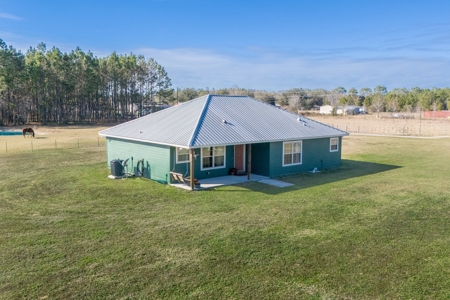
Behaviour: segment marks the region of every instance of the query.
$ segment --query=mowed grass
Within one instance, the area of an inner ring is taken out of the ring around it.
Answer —
[[[256,183],[225,187],[207,191],[190,192],[159,184],[146,179],[110,180],[104,148],[94,148],[11,153],[0,155],[0,298],[5,299],[326,299],[445,299],[450,297],[450,193],[449,189],[450,139],[421,139],[351,136],[344,139],[342,168],[324,172],[280,178],[296,185],[287,189]]]

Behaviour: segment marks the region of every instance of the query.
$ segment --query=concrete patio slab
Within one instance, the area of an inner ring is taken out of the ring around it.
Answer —
[[[292,186],[293,184],[277,180],[271,179],[269,177],[253,174],[251,174],[251,178],[249,181],[246,176],[233,176],[235,175],[217,177],[199,180],[201,184],[200,188],[195,188],[195,190],[201,190],[215,188],[221,186],[233,185],[248,182],[259,182],[282,188],[283,187]],[[183,183],[171,183],[170,185],[181,189],[190,190],[190,186]]]
[[[200,190],[209,189],[221,186],[240,184],[240,183],[260,181],[265,179],[269,179],[269,177],[261,176],[262,175],[251,174],[250,178],[252,179],[248,180],[246,175],[244,176],[236,176],[232,175],[228,176],[223,176],[199,180],[201,184],[201,188],[195,188],[195,190]],[[172,183],[169,185],[179,188],[190,190],[190,186],[183,183]]]

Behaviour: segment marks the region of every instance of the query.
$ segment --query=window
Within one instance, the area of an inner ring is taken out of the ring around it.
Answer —
[[[330,138],[330,152],[334,152],[338,151],[339,138]]]
[[[283,166],[295,165],[303,163],[302,162],[302,141],[297,141],[293,142],[284,142],[283,145],[284,149],[283,150]]]
[[[215,147],[206,147],[202,148],[202,169],[221,168],[225,167],[225,146],[217,146]]]
[[[177,156],[176,163],[184,163],[189,162],[189,149],[185,148],[177,148]]]

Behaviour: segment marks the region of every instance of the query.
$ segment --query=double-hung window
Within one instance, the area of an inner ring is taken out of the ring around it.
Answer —
[[[206,147],[202,148],[201,152],[202,158],[202,169],[224,168],[225,166],[225,146],[217,146],[215,147]]]
[[[296,141],[292,142],[284,142],[283,145],[283,166],[287,166],[301,164],[302,162],[302,141]]]
[[[337,152],[339,149],[339,138],[330,138],[330,152]]]
[[[189,149],[185,148],[177,148],[177,156],[176,163],[184,163],[189,162]]]

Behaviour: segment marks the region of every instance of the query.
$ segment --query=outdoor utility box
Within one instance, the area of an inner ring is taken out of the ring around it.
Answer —
[[[111,170],[111,175],[114,176],[121,176],[123,175],[123,171],[122,160],[115,159],[110,162]]]

